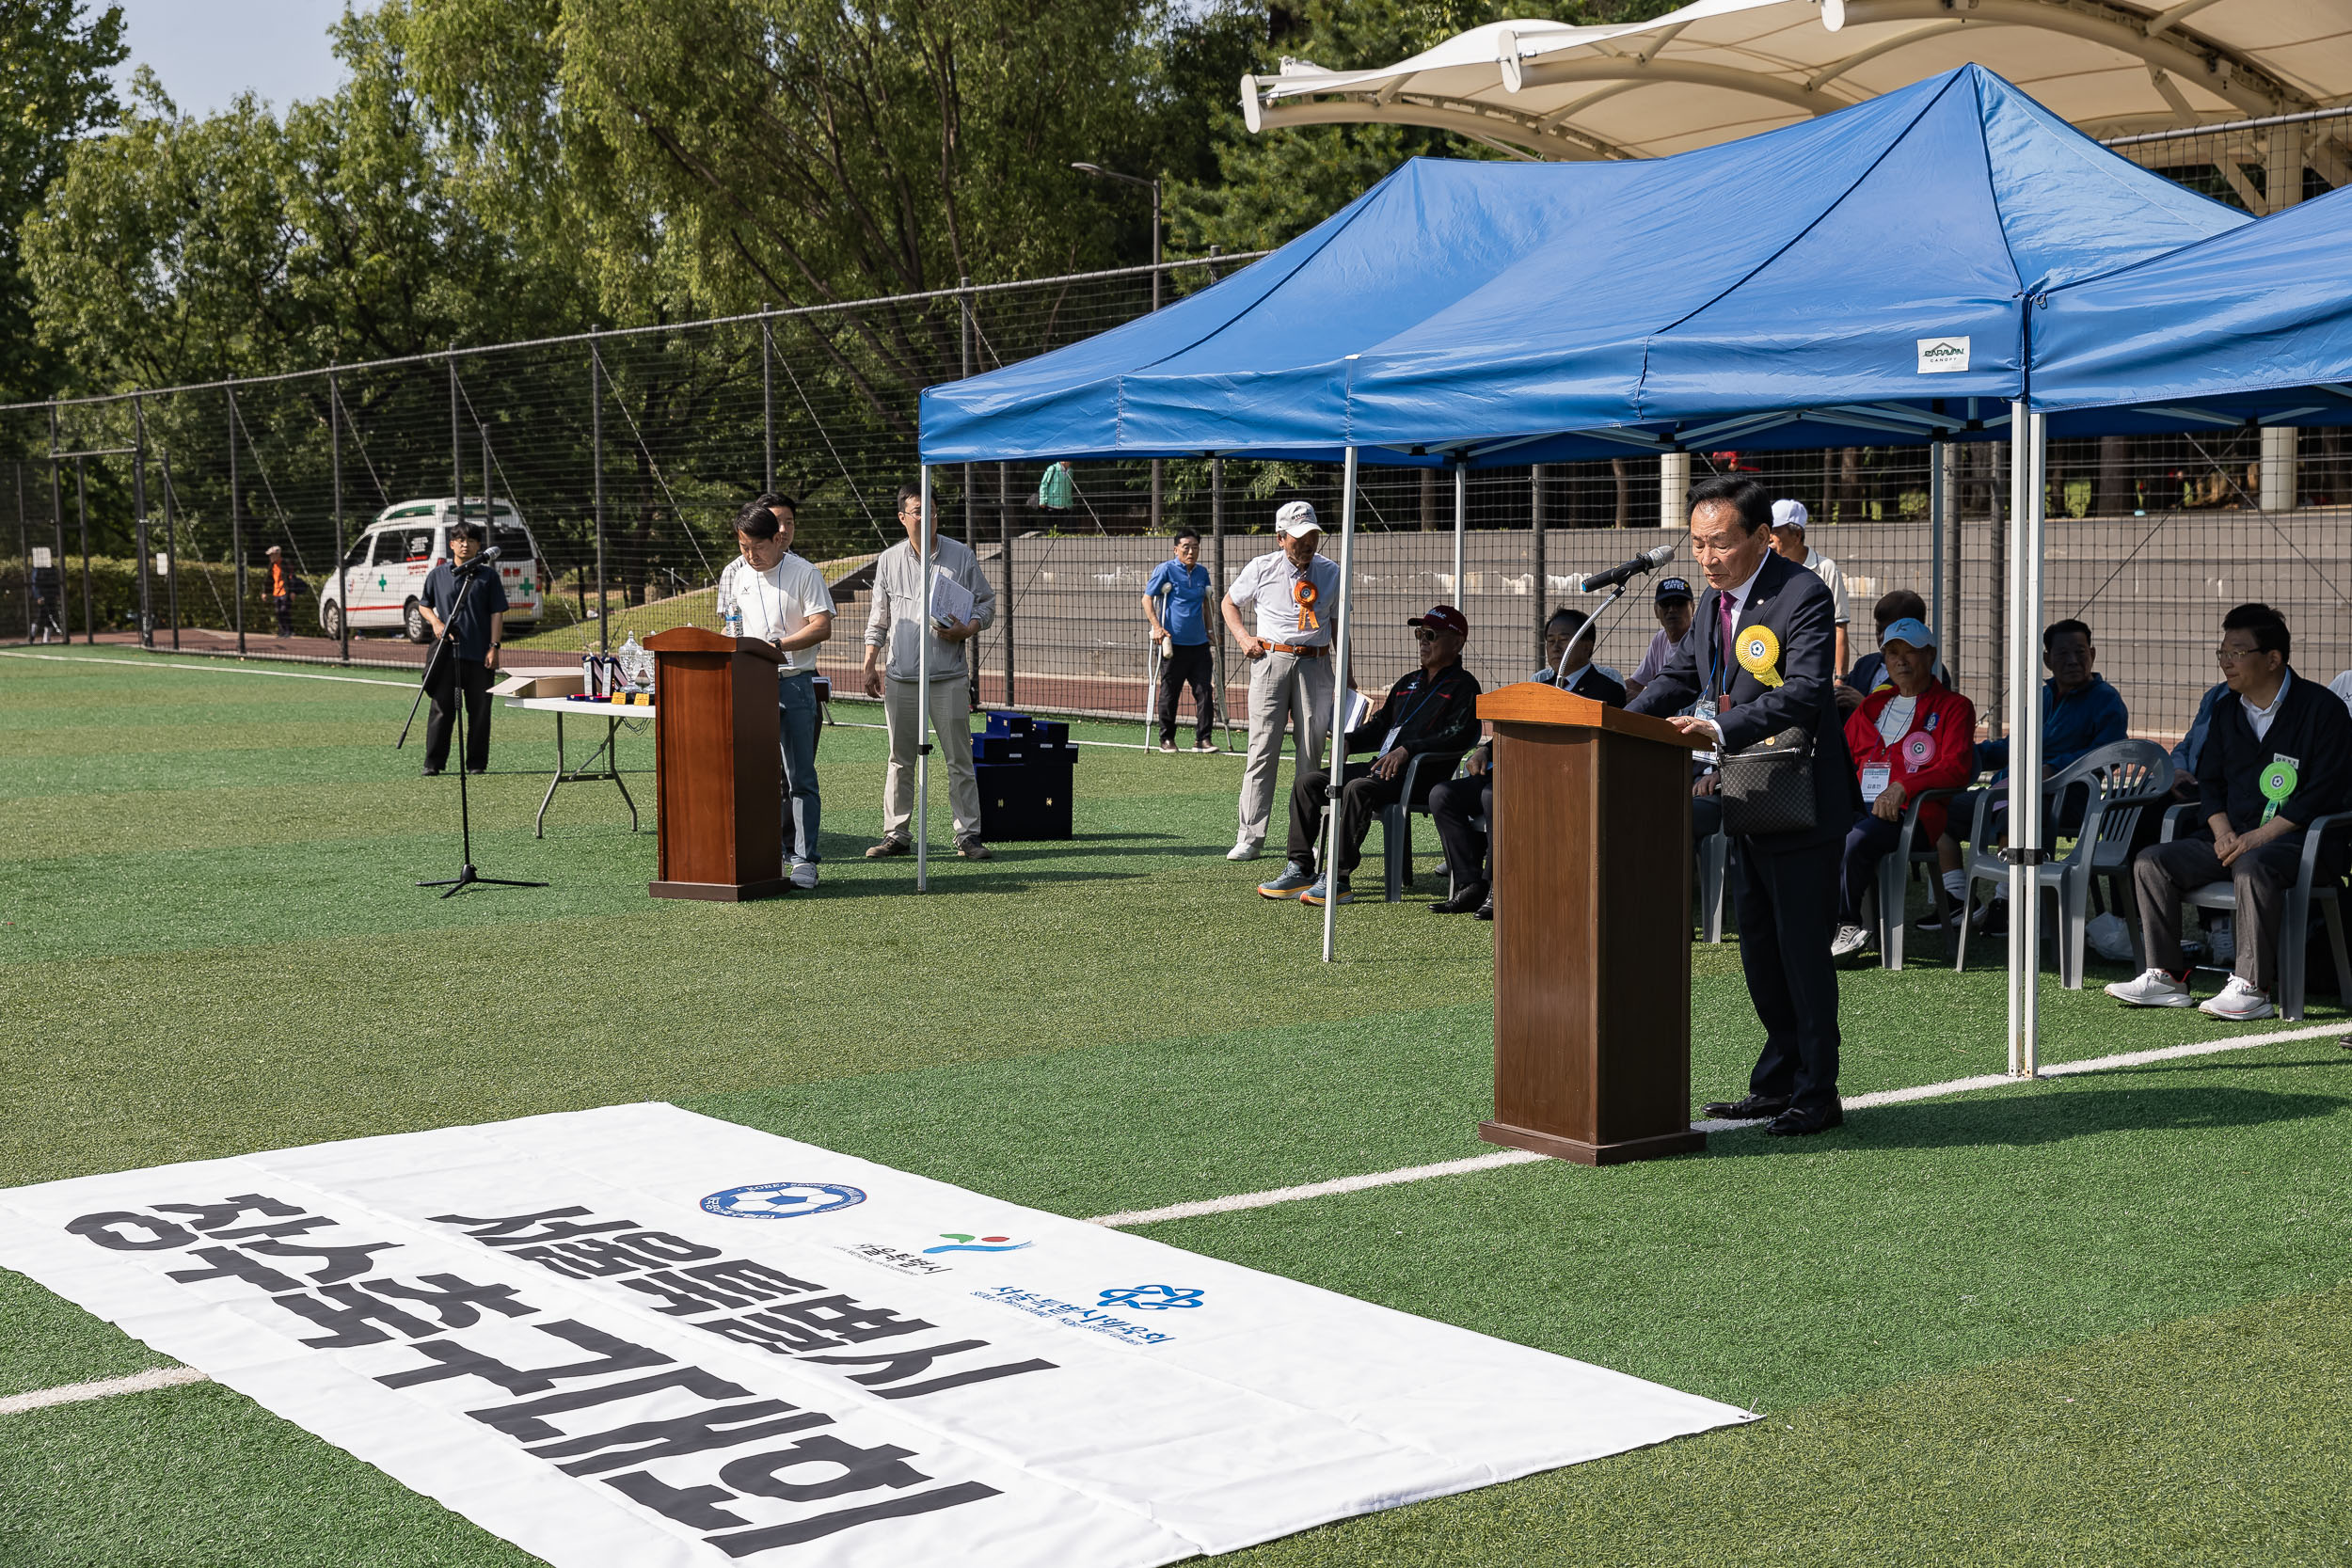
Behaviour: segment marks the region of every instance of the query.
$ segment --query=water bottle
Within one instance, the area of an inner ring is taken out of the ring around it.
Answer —
[[[725,608],[723,622],[723,634],[730,639],[740,639],[743,635],[743,619],[739,604],[730,603]]]

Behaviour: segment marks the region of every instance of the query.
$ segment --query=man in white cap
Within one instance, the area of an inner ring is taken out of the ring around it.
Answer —
[[[1317,768],[1332,719],[1333,679],[1329,662],[1340,589],[1338,566],[1316,552],[1322,534],[1313,506],[1300,499],[1282,505],[1275,522],[1281,548],[1252,559],[1234,578],[1220,605],[1225,624],[1249,665],[1248,745],[1238,810],[1238,836],[1228,859],[1246,862],[1259,857],[1267,832],[1284,730],[1294,730],[1298,769]],[[1246,628],[1245,612],[1254,618]]]
[[[1784,558],[1813,572],[1831,592],[1834,607],[1836,669],[1840,674],[1851,668],[1849,636],[1849,608],[1845,580],[1836,562],[1818,551],[1809,549],[1805,535],[1810,514],[1803,501],[1784,499],[1772,502],[1772,549]]]

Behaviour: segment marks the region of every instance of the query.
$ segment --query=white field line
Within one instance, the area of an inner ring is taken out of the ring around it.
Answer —
[[[1110,1227],[1123,1227],[1257,1208],[1541,1161],[1548,1157],[1530,1151],[1508,1149],[1484,1155],[1261,1192],[1096,1217],[1085,1222]],[[2331,1023],[2222,1040],[2197,1042],[2050,1066],[2042,1070],[2044,1077],[2115,1069],[2171,1059],[2213,1054],[2338,1033],[2344,1025]],[[0,1398],[0,1417],[52,1406],[211,1380],[194,1368],[169,1366],[120,1378],[61,1386]],[[2005,1075],[1979,1076],[1857,1096],[1843,1102],[1846,1110],[1858,1110],[2007,1085],[2022,1081]],[[1695,1131],[1724,1132],[1756,1126],[1751,1122],[1710,1120],[1692,1123]]]
[[[0,657],[59,662],[85,662],[134,669],[162,669],[211,673],[235,673],[387,687],[413,690],[417,683],[362,677],[257,669],[223,664],[187,665],[143,658],[132,659],[91,655],[72,656],[37,654],[0,648]]]
[[[0,1398],[0,1416],[17,1415],[50,1406],[210,1381],[208,1375],[186,1366],[172,1366],[152,1369],[127,1376],[53,1387]]]
[[[1094,1217],[1086,1223],[1118,1228],[1247,1210],[1540,1161],[1549,1157],[1528,1151],[1512,1149],[1469,1158],[1305,1184]],[[2170,1059],[2206,1055],[2344,1032],[2345,1025],[2338,1023],[2276,1031],[2253,1036],[2190,1043],[2042,1067],[2040,1076],[2050,1077],[2117,1069]],[[1991,1074],[1853,1096],[1841,1101],[1848,1112],[1994,1088],[2027,1082],[2006,1074]],[[1692,1123],[1694,1132],[1723,1132],[1758,1126],[1757,1122],[1711,1119]]]

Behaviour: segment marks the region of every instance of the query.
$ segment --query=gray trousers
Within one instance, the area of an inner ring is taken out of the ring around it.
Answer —
[[[949,802],[957,839],[977,838],[981,834],[981,811],[975,764],[971,751],[969,695],[963,673],[960,670],[928,684],[928,705],[934,747],[932,757],[946,766]],[[918,699],[917,682],[884,679],[884,715],[890,753],[885,774],[883,830],[886,837],[910,840],[914,811],[917,761],[925,704]]]
[[[2209,838],[2201,837],[2148,847],[2134,861],[2133,871],[2146,965],[2177,974],[2186,966],[2180,941],[2182,897],[2187,892],[2217,881],[2232,881],[2236,891],[2234,974],[2268,994],[2277,980],[2277,951],[2285,895],[2298,873],[2303,835],[2298,832],[2265,845],[2225,868]],[[2298,931],[2291,940],[2304,940]]]
[[[1333,668],[1330,654],[1313,657],[1270,652],[1250,664],[1248,743],[1238,810],[1240,840],[1262,845],[1267,835],[1284,731],[1295,730],[1297,769],[1316,768],[1332,722]]]

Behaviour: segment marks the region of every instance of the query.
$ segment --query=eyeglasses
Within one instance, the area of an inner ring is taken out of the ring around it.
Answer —
[[[2257,649],[2240,649],[2224,646],[2216,647],[2215,656],[2217,663],[2228,664],[2254,657],[2261,650]]]
[[[1427,642],[1436,641],[1441,634],[1425,626],[1414,628],[1414,635],[1417,641]]]

